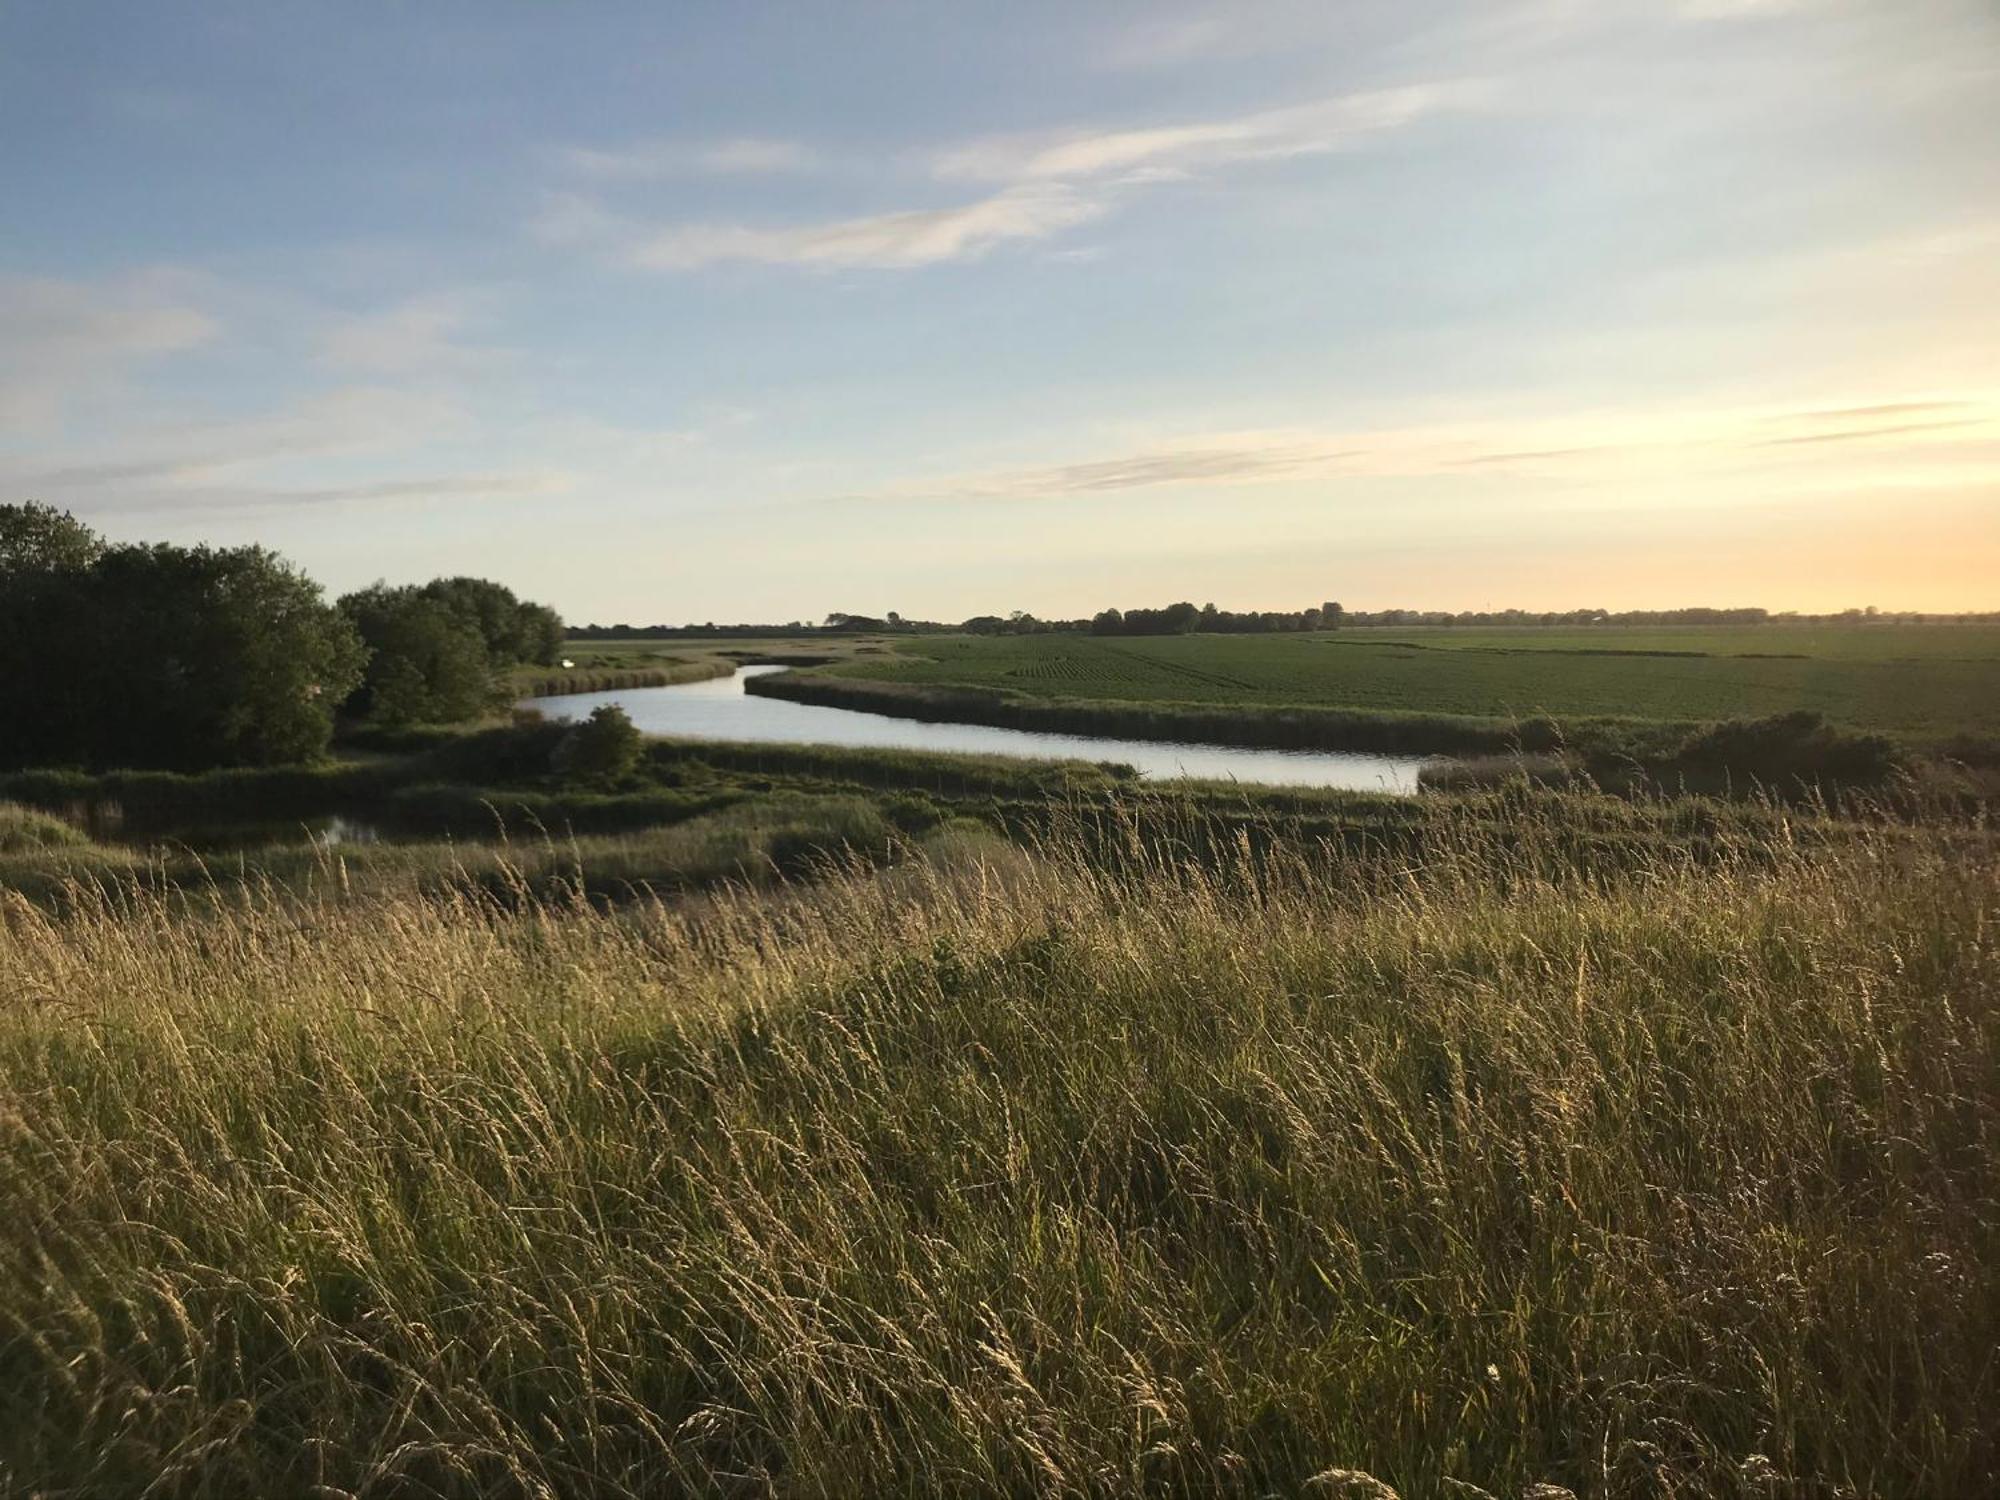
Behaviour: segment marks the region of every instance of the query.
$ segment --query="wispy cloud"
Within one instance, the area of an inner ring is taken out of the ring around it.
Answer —
[[[1105,60],[1113,66],[1145,68],[1171,66],[1243,50],[1242,33],[1230,23],[1235,19],[1218,16],[1184,16],[1152,19],[1117,34],[1107,49]]]
[[[559,153],[562,162],[580,177],[602,181],[641,180],[691,175],[756,175],[808,171],[821,161],[817,152],[798,142],[750,136],[703,142],[665,140],[638,143],[620,148],[569,148]]]
[[[1532,420],[1477,422],[1375,430],[1256,429],[1177,436],[1112,454],[1059,463],[914,480],[855,498],[1009,500],[1083,498],[1182,485],[1237,486],[1344,477],[1472,476],[1468,470],[1514,478],[1589,481],[1692,474],[1779,462],[1776,453],[1758,457],[1759,450],[1822,442],[1875,443],[1907,460],[1913,447],[1945,439],[2000,443],[2000,392],[1978,401],[1881,403],[1872,410],[1956,408],[1970,414],[1953,421],[1895,424],[1773,440],[1767,436],[1771,424],[1826,414],[1760,410],[1595,412]]]
[[[1369,137],[1407,127],[1442,110],[1468,107],[1484,94],[1481,84],[1460,82],[1418,84],[1342,95],[1301,105],[1225,118],[1116,130],[1077,130],[986,138],[946,149],[933,159],[937,175],[947,180],[1032,181],[1079,181],[1132,174],[1179,175],[1238,163],[1328,153],[1350,148]]]
[[[476,297],[454,292],[413,297],[378,312],[343,318],[332,323],[320,337],[320,358],[336,369],[394,375],[440,372],[468,373],[505,356],[503,351],[467,345],[460,337],[474,317]]]
[[[97,282],[0,275],[0,426],[37,425],[53,420],[70,396],[120,378],[139,363],[189,350],[212,339],[219,324],[196,300],[192,277],[161,270]]]
[[[556,471],[498,472],[483,473],[443,473],[321,486],[245,483],[184,482],[169,486],[124,488],[111,493],[62,497],[94,517],[202,514],[269,509],[280,511],[359,504],[499,501],[565,493],[575,487],[575,476]]]
[[[534,472],[448,473],[320,487],[237,485],[188,486],[168,494],[140,495],[114,504],[110,509],[141,513],[160,511],[193,512],[259,508],[285,509],[371,503],[497,500],[560,494],[574,488],[574,476],[554,471]]]
[[[824,158],[796,143],[747,139],[701,146],[673,143],[614,150],[570,150],[559,155],[576,184],[549,197],[531,228],[545,244],[595,247],[627,265],[658,271],[687,271],[728,262],[823,268],[911,268],[977,258],[1003,243],[1041,241],[1112,211],[1119,191],[1245,164],[1342,151],[1442,112],[1473,107],[1485,94],[1482,84],[1458,81],[1424,83],[1348,94],[1232,117],[1155,124],[1134,128],[1079,128],[974,139],[920,156],[923,173],[939,182],[987,185],[988,193],[969,202],[895,210],[798,224],[771,225],[726,221],[646,227],[607,206],[605,191],[619,183],[692,171],[805,170]]]
[[[1967,410],[1968,403],[1960,401],[1913,401],[1819,409],[1789,413],[1773,420],[1785,425],[1830,423],[1839,424],[1857,420],[1939,414]]]
[[[1158,69],[1207,65],[1279,52],[1294,53],[1331,47],[1346,29],[1343,7],[1281,0],[1234,0],[1226,7],[1178,7],[1158,0],[1139,9],[1140,20],[1110,26],[1102,35],[1097,57],[1101,65],[1115,69]],[[1481,0],[1485,4],[1499,4],[1501,0]]]
[[[462,406],[448,397],[399,387],[353,386],[316,393],[256,415],[225,421],[182,421],[125,430],[117,438],[131,457],[58,459],[41,467],[0,475],[9,485],[52,496],[125,487],[137,494],[166,493],[298,460],[317,461],[394,452],[463,431],[468,418]]]
[[[1333,446],[1323,439],[1283,432],[1228,435],[1106,458],[993,475],[971,481],[966,492],[987,497],[1076,496],[1191,483],[1240,484],[1279,480],[1328,469],[1344,460],[1363,456],[1365,450]]]
[[[1965,419],[1899,424],[1845,429],[1764,440],[1759,446],[1780,447],[1864,441],[1946,430],[1986,426],[1978,417]]]
[[[978,257],[1004,242],[1039,240],[1095,217],[1102,208],[1063,189],[1022,187],[958,206],[888,213],[803,225],[770,228],[731,224],[699,224],[676,227],[652,235],[631,246],[626,257],[632,265],[655,270],[689,270],[730,261],[826,268],[910,268]]]

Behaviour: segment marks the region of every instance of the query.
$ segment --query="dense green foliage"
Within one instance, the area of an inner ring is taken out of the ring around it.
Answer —
[[[419,586],[390,587],[381,583],[342,597],[338,607],[351,619],[370,652],[365,678],[347,705],[350,712],[388,726],[462,722],[492,709],[502,698],[510,669],[526,666],[547,667],[560,660],[562,620],[548,607],[522,601],[502,585],[470,577],[454,577]]]
[[[455,722],[475,717],[492,706],[493,684],[487,647],[476,622],[412,588],[392,589],[379,585],[343,597],[338,604],[370,651],[364,680],[347,705],[350,711],[387,725]]]
[[[340,708],[387,726],[471,720],[503,702],[517,671],[559,663],[564,626],[552,609],[521,600],[500,584],[469,577],[442,578],[420,587],[374,586],[326,606],[316,585],[275,555],[260,548],[109,546],[74,518],[49,506],[0,505],[0,686],[12,708],[0,725],[0,764],[192,768],[301,762],[325,751]]]
[[[0,589],[10,590],[34,586],[44,580],[82,573],[98,560],[105,548],[102,539],[67,513],[45,505],[32,503],[0,505]]]
[[[1687,723],[1811,710],[1838,724],[1934,743],[1963,735],[2000,737],[2000,626],[1769,626],[1739,628],[1391,631],[1373,629],[1255,636],[1193,635],[1129,639],[1068,635],[921,638],[898,643],[893,653],[849,660],[829,670],[844,677],[936,687],[971,687],[1049,699],[1325,708],[1508,721],[1602,717]]]
[[[631,777],[641,763],[645,746],[644,737],[623,709],[607,703],[594,708],[588,717],[568,728],[551,754],[551,767],[563,780],[614,785]]]
[[[0,900],[0,1475],[24,1495],[1079,1495],[1521,1495],[1544,1483],[1595,1496],[1972,1496],[1999,1483],[2000,975],[1992,945],[2000,883],[1984,838],[1942,826],[1817,837],[1809,820],[1742,847],[1670,844],[1585,878],[1563,856],[1582,806],[1524,799],[1504,825],[1466,824],[1451,803],[1402,804],[1430,824],[1423,858],[1374,861],[1307,844],[1072,830],[1027,855],[984,848],[759,896],[612,911],[479,894],[353,895],[333,857],[307,895],[249,894],[214,908],[78,887],[57,916]]]
[[[433,599],[475,627],[495,668],[521,664],[548,667],[560,659],[564,630],[560,615],[546,606],[521,600],[507,587],[488,580],[464,576],[436,579],[416,590],[423,597]]]
[[[184,767],[267,764],[311,758],[328,744],[334,711],[358,680],[364,649],[345,619],[324,603],[317,585],[260,547],[104,546],[83,527],[43,507],[6,506],[0,517],[0,684],[10,710],[0,721],[0,764],[77,764]]]

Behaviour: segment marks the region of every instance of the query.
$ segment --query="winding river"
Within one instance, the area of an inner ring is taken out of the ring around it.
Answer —
[[[1263,784],[1414,793],[1421,757],[1261,749],[1049,733],[957,723],[933,723],[749,695],[743,689],[746,678],[786,669],[775,666],[749,666],[730,677],[678,685],[532,698],[525,704],[553,717],[582,718],[603,703],[623,707],[638,727],[649,734],[761,743],[793,743],[1124,763],[1153,779],[1198,778]]]

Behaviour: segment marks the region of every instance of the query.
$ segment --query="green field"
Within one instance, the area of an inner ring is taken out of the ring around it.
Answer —
[[[827,670],[846,678],[1005,690],[1052,699],[1335,707],[1381,712],[1492,717],[1616,717],[1678,721],[1760,717],[1800,709],[1815,710],[1835,722],[1920,742],[2000,735],[2000,626],[1778,626],[1665,629],[1358,630],[1294,635],[1098,637],[1076,634],[987,637],[929,637],[899,642],[893,654],[849,660]]]

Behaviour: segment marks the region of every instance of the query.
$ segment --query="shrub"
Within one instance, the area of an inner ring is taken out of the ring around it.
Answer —
[[[631,778],[644,751],[644,737],[621,707],[606,703],[593,710],[589,718],[573,726],[557,744],[551,756],[551,767],[563,780],[613,784]]]
[[[1901,765],[1896,746],[1886,737],[1843,728],[1810,711],[1797,711],[1759,719],[1725,721],[1693,732],[1681,743],[1673,759],[1682,766],[1720,770],[1769,782],[1825,780],[1850,785],[1876,785],[1888,779]]]

